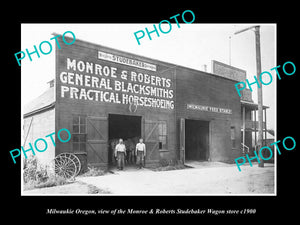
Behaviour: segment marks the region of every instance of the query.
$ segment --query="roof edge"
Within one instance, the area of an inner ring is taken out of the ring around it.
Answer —
[[[176,69],[177,68],[186,69],[192,71],[204,73],[207,75],[211,76],[215,76],[215,77],[232,81],[236,82],[238,82],[234,80],[227,77],[223,77],[219,75],[215,74],[211,72],[204,71],[186,66],[168,62],[157,59],[150,57],[145,56],[123,50],[118,49],[95,43],[90,41],[87,41],[77,38],[74,44],[85,47],[92,47],[88,45],[93,45],[108,50],[119,53],[125,57],[130,57],[137,58],[140,60],[145,60],[146,62],[153,63],[157,63],[163,66]],[[56,36],[58,35],[62,35],[55,32],[51,33],[51,34]],[[65,39],[70,39],[70,37],[66,36]],[[131,56],[126,56],[129,54]],[[243,71],[245,70],[240,69]]]
[[[36,114],[38,114],[51,109],[51,108],[55,108],[55,102],[52,102],[52,103],[43,107],[27,113],[23,114],[23,119],[27,118],[28,117],[32,116]]]

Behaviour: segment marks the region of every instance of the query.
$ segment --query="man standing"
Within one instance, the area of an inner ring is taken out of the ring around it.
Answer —
[[[123,139],[119,139],[119,143],[116,145],[115,150],[115,157],[117,157],[118,166],[118,170],[123,170],[125,164],[126,148],[124,144],[123,143]]]
[[[144,164],[144,158],[146,154],[146,147],[144,143],[143,144],[143,140],[141,137],[139,140],[139,144],[138,142],[136,146],[136,151],[135,151],[137,158],[137,165],[139,166],[140,170]]]

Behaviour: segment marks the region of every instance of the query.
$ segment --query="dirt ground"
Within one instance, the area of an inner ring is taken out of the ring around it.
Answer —
[[[191,162],[187,165],[194,167],[179,170],[163,171],[154,171],[144,168],[140,170],[133,168],[127,168],[123,171],[114,171],[103,176],[89,177],[76,177],[75,183],[60,186],[36,189],[23,192],[23,195],[59,195],[63,194],[72,195],[84,195],[88,194],[105,195],[109,194],[118,195],[210,195],[251,194],[274,194],[275,187],[274,184],[274,164],[265,163],[265,168],[259,168],[256,163],[251,168],[248,163],[241,166],[241,172],[239,172],[235,164],[229,164],[214,162]]]
[[[68,184],[58,186],[41,188],[37,188],[30,190],[23,191],[23,195],[74,195],[93,194],[107,194],[110,192],[103,190],[102,190],[90,184],[84,183],[80,181],[75,181],[75,182]]]

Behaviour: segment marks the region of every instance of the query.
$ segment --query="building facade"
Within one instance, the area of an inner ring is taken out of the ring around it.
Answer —
[[[236,80],[232,78],[196,70],[94,44],[76,39],[72,45],[61,45],[61,49],[55,49],[55,82],[51,86],[42,96],[49,99],[43,102],[39,97],[27,106],[24,114],[24,135],[28,144],[45,133],[55,132],[66,127],[72,134],[71,140],[66,143],[56,142],[56,146],[47,154],[39,153],[50,160],[55,156],[63,152],[70,152],[78,155],[84,166],[91,165],[109,169],[113,164],[113,149],[110,142],[119,138],[134,140],[138,138],[143,138],[147,148],[146,161],[146,166],[158,166],[162,160],[175,161],[183,163],[189,160],[208,161],[219,161],[233,163],[235,158],[242,155],[241,146],[242,136],[242,102],[234,87]]]
[[[258,127],[257,114],[258,108],[258,104],[254,103],[252,97],[252,93],[249,88],[244,88],[246,89],[242,90],[240,99],[241,105],[242,124],[241,127],[241,148],[243,155],[247,154],[254,155],[254,150],[257,150],[258,142],[257,137]],[[238,82],[242,82],[246,83],[246,71],[214,60],[212,62],[212,72],[217,75],[229,78]],[[264,106],[263,107],[264,116],[263,121],[263,146],[267,145],[266,138],[267,140],[267,128],[266,123],[267,119],[266,114],[266,110],[270,107]]]

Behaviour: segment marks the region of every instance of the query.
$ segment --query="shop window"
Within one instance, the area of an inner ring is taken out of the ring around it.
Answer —
[[[235,131],[235,127],[231,127],[231,131],[230,129],[231,133],[230,131],[231,137],[232,148],[236,148],[236,138]]]
[[[86,117],[81,115],[73,115],[73,128],[72,132],[73,148],[73,152],[85,152],[86,150]]]
[[[166,121],[159,121],[158,126],[159,148],[160,150],[165,149],[167,149],[167,125]]]

